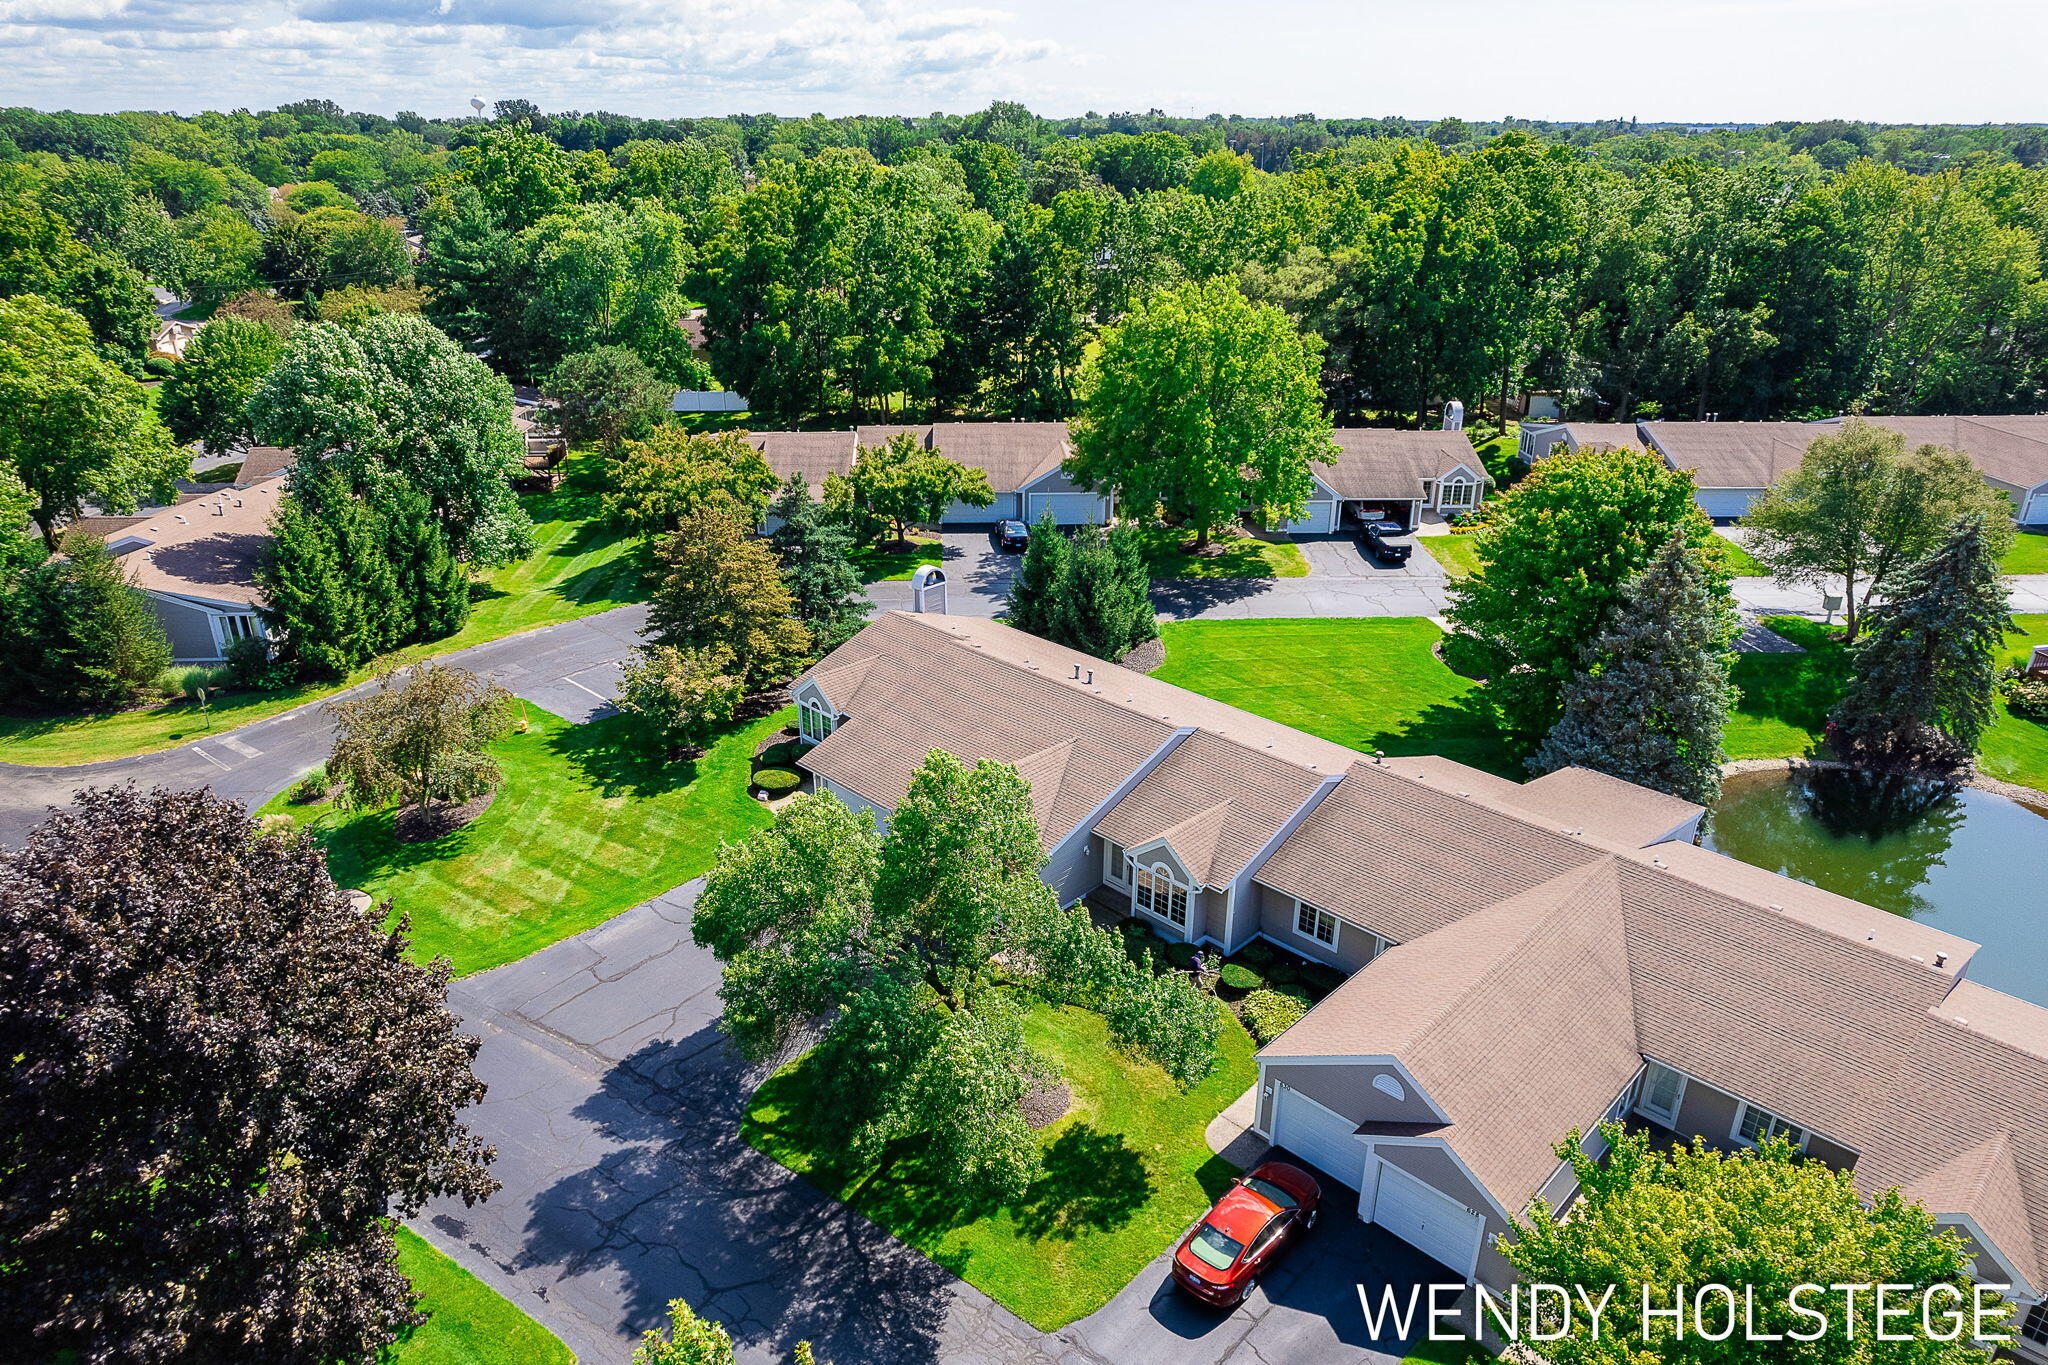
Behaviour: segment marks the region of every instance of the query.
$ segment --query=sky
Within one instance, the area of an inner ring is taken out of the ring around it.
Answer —
[[[81,110],[265,108],[299,98],[329,98],[350,109],[466,115],[469,99],[527,98],[548,110],[597,109],[652,116],[965,112],[1007,98],[1049,115],[1136,110],[1348,117],[1591,119],[1609,117],[1699,123],[1842,117],[1884,122],[2048,122],[2048,92],[2037,72],[2048,19],[2043,0],[1214,0],[1021,0],[990,7],[903,0],[0,0],[0,103]]]

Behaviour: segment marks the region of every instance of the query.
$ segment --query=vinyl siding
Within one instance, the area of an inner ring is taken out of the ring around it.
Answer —
[[[1437,1122],[1437,1116],[1419,1096],[1416,1086],[1387,1063],[1270,1063],[1266,1066],[1259,1111],[1259,1126],[1263,1132],[1271,1133],[1273,1097],[1262,1092],[1276,1083],[1284,1083],[1335,1112],[1359,1122]],[[1373,1085],[1375,1078],[1385,1075],[1398,1081],[1407,1095],[1398,1100]]]
[[[203,609],[149,594],[150,604],[168,636],[174,662],[213,662],[221,659],[221,652],[213,633],[210,614]]]
[[[1376,936],[1339,917],[1338,941],[1333,947],[1295,930],[1296,899],[1254,881],[1253,892],[1257,897],[1259,930],[1271,939],[1304,956],[1328,963],[1348,973],[1354,972],[1373,960]]]

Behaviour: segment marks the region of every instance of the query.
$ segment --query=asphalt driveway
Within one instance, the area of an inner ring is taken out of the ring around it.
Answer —
[[[1241,1309],[1223,1315],[1184,1303],[1166,1290],[1164,1255],[1099,1312],[1055,1334],[1041,1334],[979,1292],[744,1144],[737,1123],[761,1073],[733,1054],[716,1030],[718,966],[687,934],[695,882],[520,962],[453,984],[450,1003],[484,1040],[476,1065],[490,1092],[468,1121],[496,1149],[501,1193],[474,1209],[442,1200],[416,1221],[421,1232],[561,1336],[587,1365],[623,1362],[641,1332],[666,1320],[666,1303],[677,1296],[728,1324],[743,1362],[782,1365],[795,1342],[808,1339],[838,1365],[1061,1362],[1065,1365],[1279,1365],[1279,1361],[1388,1362],[1400,1357],[1369,1337],[1357,1305],[1357,1283],[1424,1273],[1427,1262],[1337,1208]]]

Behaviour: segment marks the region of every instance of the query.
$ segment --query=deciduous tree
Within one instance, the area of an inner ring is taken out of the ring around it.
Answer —
[[[1695,502],[1691,476],[1640,450],[1622,448],[1555,456],[1539,463],[1527,478],[1488,503],[1477,546],[1480,569],[1452,586],[1451,622],[1480,640],[1488,656],[1486,693],[1510,737],[1531,748],[1549,732],[1562,714],[1564,691],[1580,669],[1583,644],[1599,630],[1628,585],[1675,536],[1697,552],[1708,548],[1714,532]],[[1717,557],[1710,562],[1710,592],[1726,600],[1727,576]]]
[[[611,489],[602,498],[603,515],[608,524],[650,540],[675,531],[692,512],[715,511],[749,528],[759,524],[779,481],[745,432],[691,433],[677,426],[663,426],[643,441],[628,441],[610,472]]]
[[[51,549],[56,547],[58,526],[81,513],[87,501],[108,512],[133,511],[139,500],[171,501],[174,480],[189,468],[189,459],[147,405],[137,384],[96,355],[85,323],[71,311],[32,294],[0,299],[0,412],[0,462],[34,499],[29,512]]]
[[[1705,1144],[1654,1150],[1649,1135],[1610,1124],[1602,1130],[1611,1146],[1602,1160],[1584,1155],[1576,1130],[1555,1150],[1576,1172],[1581,1192],[1565,1218],[1540,1197],[1500,1248],[1522,1283],[1579,1286],[1594,1301],[1612,1285],[1617,1303],[1670,1302],[1674,1286],[1728,1285],[1753,1304],[1745,1329],[1756,1335],[1731,1356],[1733,1343],[1659,1319],[1650,1324],[1647,1341],[1637,1330],[1615,1331],[1611,1319],[1596,1337],[1588,1313],[1544,1325],[1562,1335],[1528,1344],[1559,1365],[1611,1365],[1650,1360],[1681,1365],[1705,1365],[1755,1353],[1757,1341],[1811,1336],[1814,1324],[1787,1305],[1799,1285],[1951,1285],[1963,1306],[1973,1303],[1972,1279],[1962,1240],[1893,1188],[1866,1202],[1850,1174],[1809,1159],[1781,1136],[1735,1154]],[[1916,1314],[1893,1324],[1903,1341],[1874,1352],[1867,1298],[1852,1319],[1841,1300],[1816,1295],[1807,1306],[1831,1302],[1829,1331],[1799,1347],[1798,1359],[1822,1365],[1861,1365],[1878,1360],[1910,1360],[1919,1365],[1964,1365],[1983,1356],[1967,1332],[1947,1343],[1929,1338]]]
[[[562,438],[572,444],[597,443],[607,456],[617,456],[626,438],[645,439],[667,410],[675,387],[654,374],[635,352],[623,346],[606,345],[566,356],[547,373],[540,385],[543,395],[552,401]]]
[[[845,478],[854,499],[864,512],[887,523],[898,541],[905,540],[912,526],[937,522],[947,507],[956,502],[983,509],[993,504],[994,495],[985,472],[945,457],[941,449],[926,446],[914,432],[895,432],[879,446],[858,446],[855,462]]]
[[[1330,462],[1336,452],[1317,382],[1321,342],[1300,333],[1278,308],[1252,304],[1227,280],[1214,280],[1161,292],[1103,335],[1101,348],[1084,369],[1082,410],[1073,427],[1074,452],[1067,469],[1084,486],[1113,492],[1128,515],[1143,516],[1156,505],[1195,530],[1196,548],[1206,548],[1211,530],[1254,508],[1284,521],[1300,517],[1313,487],[1312,461]]]
[[[1568,766],[1586,767],[1708,806],[1719,793],[1724,721],[1735,697],[1728,648],[1736,623],[1730,597],[1716,588],[1698,550],[1675,536],[1624,589],[1600,630],[1583,645],[1581,670],[1564,689],[1564,712],[1528,765],[1540,774]]]
[[[750,691],[789,678],[811,654],[811,634],[793,615],[795,606],[772,553],[727,512],[702,506],[682,516],[676,531],[655,546],[657,569],[647,632],[659,643],[685,648],[722,648],[730,652]]]
[[[336,740],[326,771],[340,784],[343,801],[361,807],[422,806],[438,802],[463,802],[492,791],[503,777],[486,746],[508,732],[513,723],[510,692],[459,667],[429,662],[399,673],[385,674],[375,690],[359,698],[332,701],[322,709],[335,718]]]
[[[685,648],[663,645],[644,645],[636,648],[624,663],[617,703],[621,711],[633,716],[664,753],[674,755],[703,746],[719,727],[731,721],[745,696],[745,678],[736,670],[731,652],[721,646]]]
[[[247,443],[252,436],[246,408],[252,395],[280,353],[283,344],[272,330],[248,319],[231,317],[213,320],[187,346],[185,355],[162,384],[158,411],[178,441],[201,443],[217,453]]]
[[[1981,517],[1985,536],[1995,555],[2010,541],[2011,500],[1991,487],[1963,453],[1925,444],[1908,455],[1901,433],[1853,419],[1811,441],[1798,467],[1784,475],[1759,498],[1743,519],[1752,532],[1751,550],[1782,580],[1793,582],[1841,581],[1844,587],[1845,632],[1855,637],[1870,593],[1885,591],[1886,579],[1903,566],[1920,559],[1941,543],[1959,517]]]
[[[422,1320],[411,1285],[397,1266],[392,1225],[436,1197],[483,1198],[497,1188],[484,1169],[492,1154],[458,1117],[484,1094],[470,1067],[478,1042],[461,1034],[445,1000],[449,967],[411,962],[405,920],[387,930],[388,907],[358,912],[333,882],[320,846],[299,830],[257,834],[242,806],[209,793],[85,789],[0,863],[0,1029],[15,1060],[0,1075],[0,1233],[11,1254],[0,1262],[0,1334],[26,1356],[162,1365],[259,1359],[287,1365],[373,1365],[401,1330]]]

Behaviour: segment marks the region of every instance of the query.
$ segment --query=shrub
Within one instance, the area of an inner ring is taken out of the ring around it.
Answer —
[[[1274,962],[1265,970],[1264,975],[1269,986],[1290,985],[1300,980],[1299,966],[1291,959],[1276,955]]]
[[[754,758],[756,768],[786,767],[791,765],[802,750],[809,747],[800,741],[783,741],[772,745],[761,752]]]
[[[199,691],[202,687],[210,692],[227,685],[228,671],[224,666],[186,665],[164,670],[157,683],[158,690],[172,696],[196,700]]]
[[[1164,957],[1172,966],[1183,971],[1192,967],[1198,950],[1192,943],[1181,941],[1167,944],[1164,950]]]
[[[782,767],[767,767],[756,771],[753,775],[753,783],[757,790],[772,798],[783,796],[795,791],[802,784],[803,776],[798,770]]]
[[[1307,1003],[1298,995],[1269,990],[1254,990],[1239,1004],[1239,1014],[1247,1029],[1260,1046],[1266,1045],[1306,1015]]]
[[[287,664],[274,658],[268,641],[242,637],[231,642],[224,652],[225,661],[224,676],[228,685],[237,689],[259,691],[273,690],[286,686],[294,680],[294,670]]]
[[[2048,676],[2019,674],[2007,678],[2001,685],[2001,691],[2009,710],[2015,717],[2048,723]]]
[[[1239,961],[1262,972],[1276,961],[1278,954],[1274,945],[1263,939],[1254,939],[1240,950],[1236,956]]]
[[[303,775],[288,791],[287,800],[293,804],[308,804],[324,799],[330,790],[332,783],[324,764]]]
[[[1242,961],[1225,963],[1219,974],[1219,981],[1222,986],[1239,992],[1252,991],[1264,985],[1264,977],[1250,965]]]

